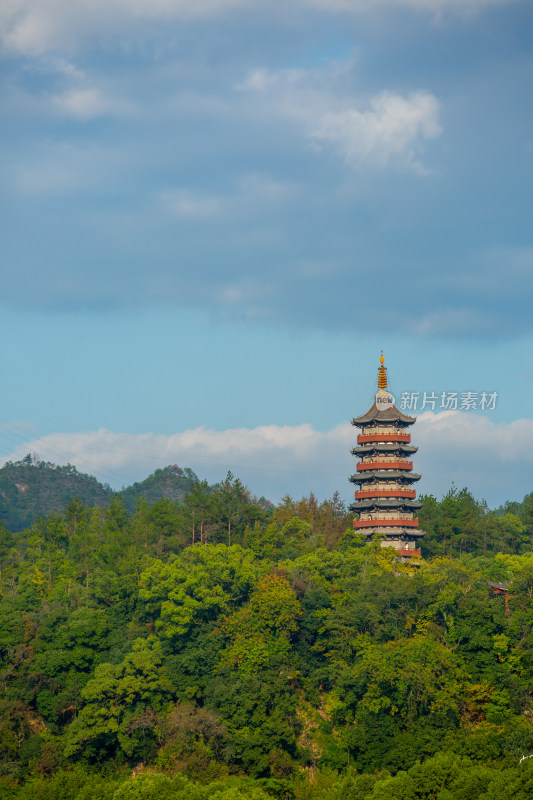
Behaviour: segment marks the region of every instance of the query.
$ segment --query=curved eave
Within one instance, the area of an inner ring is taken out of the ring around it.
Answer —
[[[352,420],[352,424],[356,426],[363,426],[374,421],[379,422],[398,422],[407,425],[411,425],[416,421],[416,417],[411,417],[402,413],[396,406],[382,410],[378,410],[375,402],[368,411],[363,415]]]
[[[412,454],[417,452],[418,448],[412,445],[399,443],[377,443],[375,444],[371,444],[359,445],[352,449],[351,453],[355,455],[361,455],[372,454],[373,452],[386,453],[392,453],[399,452]]]
[[[357,483],[368,482],[374,480],[384,481],[385,480],[403,480],[407,482],[412,482],[420,480],[421,475],[406,471],[380,470],[382,469],[374,471],[370,470],[352,475],[349,480],[353,483]]]
[[[377,509],[398,508],[404,508],[407,510],[417,510],[422,507],[422,503],[415,500],[389,498],[391,499],[370,499],[360,500],[349,506],[350,510],[354,512],[375,508]]]
[[[386,541],[387,538],[392,538],[396,539],[401,538],[408,540],[425,536],[426,532],[415,528],[405,529],[397,527],[386,528],[381,528],[367,529],[365,528],[357,529],[357,533],[367,537],[378,534],[384,536]]]

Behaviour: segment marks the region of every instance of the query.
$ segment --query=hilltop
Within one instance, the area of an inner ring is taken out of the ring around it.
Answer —
[[[190,488],[199,479],[189,467],[183,469],[176,465],[172,465],[157,470],[141,482],[137,482],[118,493],[129,511],[135,511],[137,498],[143,498],[151,504],[164,497],[171,500],[183,501]]]
[[[72,465],[60,466],[48,462],[40,461],[28,454],[23,460],[16,462],[7,462],[0,470],[0,519],[9,530],[18,531],[30,526],[37,517],[61,510],[75,497],[79,497],[86,505],[108,505],[115,492],[107,485],[101,484],[95,477],[81,473]]]
[[[19,531],[31,526],[39,516],[63,510],[73,498],[78,497],[88,506],[100,505],[107,506],[113,497],[120,496],[129,511],[134,511],[137,497],[144,498],[151,504],[164,497],[173,500],[183,500],[188,490],[198,478],[189,468],[182,469],[176,465],[158,469],[143,481],[116,492],[107,484],[102,484],[93,476],[79,472],[72,464],[62,466],[40,460],[28,454],[20,461],[6,463],[0,470],[0,520],[10,531]]]

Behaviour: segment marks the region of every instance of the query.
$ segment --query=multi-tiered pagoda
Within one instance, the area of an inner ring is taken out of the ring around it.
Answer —
[[[382,537],[381,546],[395,548],[403,560],[421,556],[421,551],[417,547],[417,540],[425,534],[418,527],[418,519],[414,516],[422,504],[416,500],[414,484],[421,476],[414,473],[411,457],[418,449],[411,445],[411,437],[407,430],[417,419],[406,415],[394,405],[394,399],[388,391],[387,371],[382,352],[378,372],[378,389],[374,403],[367,413],[353,420],[352,424],[362,430],[357,437],[357,446],[351,452],[361,459],[356,468],[358,472],[349,479],[360,487],[355,493],[355,503],[349,508],[357,514],[353,524],[356,531],[368,537],[378,534]]]

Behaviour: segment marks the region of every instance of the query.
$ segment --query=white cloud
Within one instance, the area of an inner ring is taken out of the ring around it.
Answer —
[[[355,441],[356,431],[346,422],[327,432],[316,431],[310,424],[291,426],[270,425],[217,431],[203,427],[170,435],[116,433],[103,429],[89,433],[54,434],[29,442],[17,448],[9,458],[14,461],[29,452],[37,452],[41,458],[58,463],[73,463],[82,471],[90,473],[117,486],[141,479],[158,467],[173,463],[193,468],[199,475],[213,481],[223,478],[228,469],[245,481],[255,493],[277,500],[287,492],[296,496],[313,491],[321,497],[330,496],[337,488],[349,502],[352,493],[347,479],[355,470],[355,461],[349,452]],[[460,488],[467,485],[477,498],[486,498],[492,506],[510,499],[519,499],[533,488],[530,477],[533,472],[533,419],[519,419],[507,424],[496,424],[486,415],[455,411],[422,413],[412,431],[413,440],[420,450],[414,457],[415,471],[422,473],[420,490],[441,496],[454,483]]]
[[[302,125],[308,141],[317,148],[328,145],[342,156],[346,163],[353,167],[363,164],[381,167],[394,163],[422,174],[428,172],[418,157],[425,141],[437,138],[443,132],[439,122],[439,101],[434,95],[421,89],[404,96],[387,90],[366,100],[355,98],[346,86],[353,65],[351,61],[329,63],[327,67],[314,70],[282,70],[275,72],[255,70],[238,89],[260,96],[262,112],[266,102],[270,110]]]
[[[124,33],[127,28],[133,25],[141,25],[147,20],[183,19],[208,17],[246,3],[246,0],[6,0],[0,12],[0,30],[3,43],[7,49],[30,56],[37,56],[49,51],[76,48],[82,40]]]
[[[234,9],[248,10],[252,7],[273,9],[263,0],[181,0],[3,0],[0,10],[0,38],[5,48],[32,57],[51,51],[75,49],[84,40],[90,40],[96,37],[106,38],[120,33],[121,38],[132,25],[141,28],[147,20],[164,21],[174,19],[209,18],[229,12]],[[326,13],[346,13],[350,14],[371,13],[377,8],[399,7],[438,14],[448,11],[461,14],[478,12],[489,6],[508,5],[518,0],[291,0],[295,6],[317,8]]]
[[[321,486],[331,484],[331,469],[340,455],[345,467],[333,469],[333,474],[341,484],[350,464],[349,450],[351,431],[347,423],[325,433],[315,431],[309,423],[296,426],[281,426],[273,425],[217,431],[202,427],[170,435],[154,434],[119,434],[103,429],[89,433],[52,434],[22,445],[9,456],[7,460],[17,460],[28,452],[37,453],[40,458],[57,463],[74,463],[79,470],[93,474],[116,485],[143,478],[158,467],[173,463],[192,467],[201,477],[206,476],[213,481],[223,478],[229,468],[246,481],[255,492],[276,498],[296,487],[297,491],[303,492],[307,486],[319,491]]]
[[[460,488],[467,485],[478,498],[486,498],[490,504],[499,504],[508,499],[521,499],[524,494],[533,490],[533,420],[525,418],[505,424],[495,424],[489,416],[456,411],[445,411],[437,414],[430,412],[421,414],[415,427],[416,444],[420,447],[420,454],[416,456],[417,466],[425,477],[423,483],[425,490],[438,494],[445,490],[453,482]]]
[[[384,92],[370,100],[369,108],[365,111],[354,108],[346,109],[340,112],[330,112],[323,114],[309,134],[312,139],[324,142],[329,142],[338,147],[348,164],[373,163],[379,166],[385,166],[393,159],[398,157],[406,161],[417,171],[425,171],[415,155],[416,150],[424,139],[434,139],[443,131],[438,121],[439,109],[439,101],[429,92],[417,91],[405,97],[389,92]]]
[[[430,411],[420,414],[416,425],[417,439],[423,449],[438,448],[439,455],[446,453],[455,453],[457,448],[461,449],[463,456],[466,449],[478,458],[491,460],[491,465],[495,468],[515,462],[519,464],[533,464],[533,420],[527,418],[519,419],[507,424],[496,424],[486,415],[456,411],[444,411],[436,414]]]

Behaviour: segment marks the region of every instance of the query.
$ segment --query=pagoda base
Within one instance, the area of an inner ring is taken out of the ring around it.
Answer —
[[[382,548],[391,548],[395,550],[398,556],[396,560],[402,563],[408,563],[415,559],[412,563],[416,566],[420,566],[417,559],[422,559],[421,549],[416,547],[416,543],[397,539],[387,539],[380,542]]]
[[[397,528],[392,530],[385,536],[382,528],[374,531],[360,531],[368,540],[375,534],[379,534],[381,539],[380,544],[380,548],[393,548],[398,554],[398,559],[405,564],[415,558],[414,564],[416,565],[416,559],[422,559],[421,549],[416,546],[415,537],[419,538],[426,533],[423,531],[406,530],[400,533]]]
[[[405,540],[394,539],[389,539],[381,541],[381,547],[384,548],[391,547],[393,548],[403,555],[420,555],[421,553],[420,549],[416,547],[416,542],[409,542]]]

